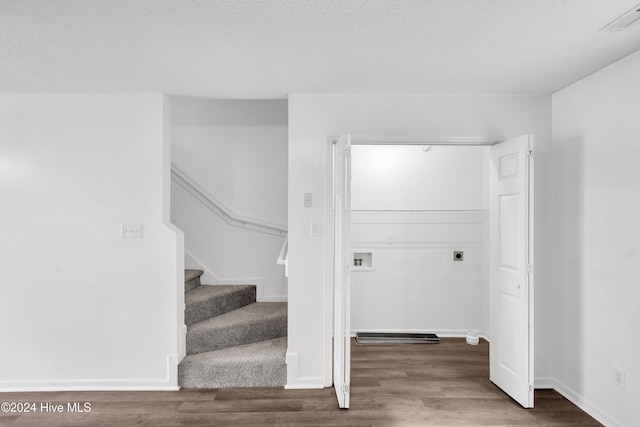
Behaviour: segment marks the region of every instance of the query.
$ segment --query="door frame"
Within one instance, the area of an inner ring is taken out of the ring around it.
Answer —
[[[333,170],[333,147],[341,134],[350,134],[346,131],[338,134],[327,134],[324,153],[325,174],[324,181],[325,208],[324,217],[324,262],[325,292],[324,303],[325,307],[324,314],[324,362],[325,366],[324,373],[324,387],[331,387],[333,383],[333,308],[334,246],[333,205],[334,201],[333,186],[334,175]],[[360,134],[351,133],[351,145],[419,145],[452,146],[491,146],[508,140],[518,136],[490,135],[468,135],[464,136],[386,133]],[[532,238],[530,244],[534,244]]]

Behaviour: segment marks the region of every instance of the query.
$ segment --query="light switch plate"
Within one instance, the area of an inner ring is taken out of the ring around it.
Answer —
[[[138,223],[131,223],[125,224],[124,222],[121,226],[121,236],[124,240],[124,238],[142,238],[142,224]]]
[[[323,230],[322,223],[318,222],[312,222],[311,225],[311,236],[314,237],[321,237],[322,235]]]
[[[309,208],[312,207],[312,193],[304,193],[303,198],[303,205],[305,208]]]

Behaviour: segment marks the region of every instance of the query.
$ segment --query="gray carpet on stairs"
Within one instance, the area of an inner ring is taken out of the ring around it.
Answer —
[[[275,303],[260,302],[248,305],[243,307],[192,325],[188,327],[186,340],[187,348],[187,354],[190,355],[222,349],[285,336],[287,335],[287,302]]]
[[[282,386],[286,385],[286,372],[285,357],[287,346],[287,337],[280,337],[275,339],[203,353],[188,356],[184,358],[179,367],[179,383],[182,387],[189,388],[253,387]]]
[[[192,290],[201,285],[201,280],[200,278],[203,273],[203,270],[185,270],[185,292],[188,292]]]
[[[185,270],[185,323],[187,327],[187,355],[178,366],[178,384],[184,388],[258,387],[275,386],[284,386],[286,382],[287,318],[287,303],[256,303],[256,285],[201,285],[202,270]]]
[[[206,285],[202,285],[186,293],[185,298],[185,324],[188,326],[237,309],[244,306],[254,303],[256,300],[256,287],[253,285],[218,285],[214,286]]]

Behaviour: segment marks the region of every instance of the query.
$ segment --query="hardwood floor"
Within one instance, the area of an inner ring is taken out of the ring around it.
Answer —
[[[352,346],[352,397],[350,410],[339,410],[333,389],[311,390],[285,390],[280,388],[197,390],[186,390],[171,392],[92,392],[0,393],[0,402],[35,402],[37,411],[33,413],[0,413],[0,425],[59,426],[88,425],[143,425],[158,426],[181,425],[236,426],[403,426],[470,425],[511,426],[599,426],[599,423],[554,391],[536,390],[535,409],[524,410],[488,380],[488,345],[484,340],[477,346],[468,346],[463,339],[443,339],[439,345]],[[67,413],[67,402],[91,403],[91,412]],[[41,413],[41,402],[64,406],[64,413]]]

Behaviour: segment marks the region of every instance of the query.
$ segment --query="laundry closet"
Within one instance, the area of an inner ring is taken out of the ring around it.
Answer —
[[[353,253],[351,301],[351,333],[362,332],[435,333],[441,336],[464,336],[469,328],[485,335],[488,330],[489,272],[489,161],[489,146],[416,145],[352,145],[351,150],[351,249]]]

